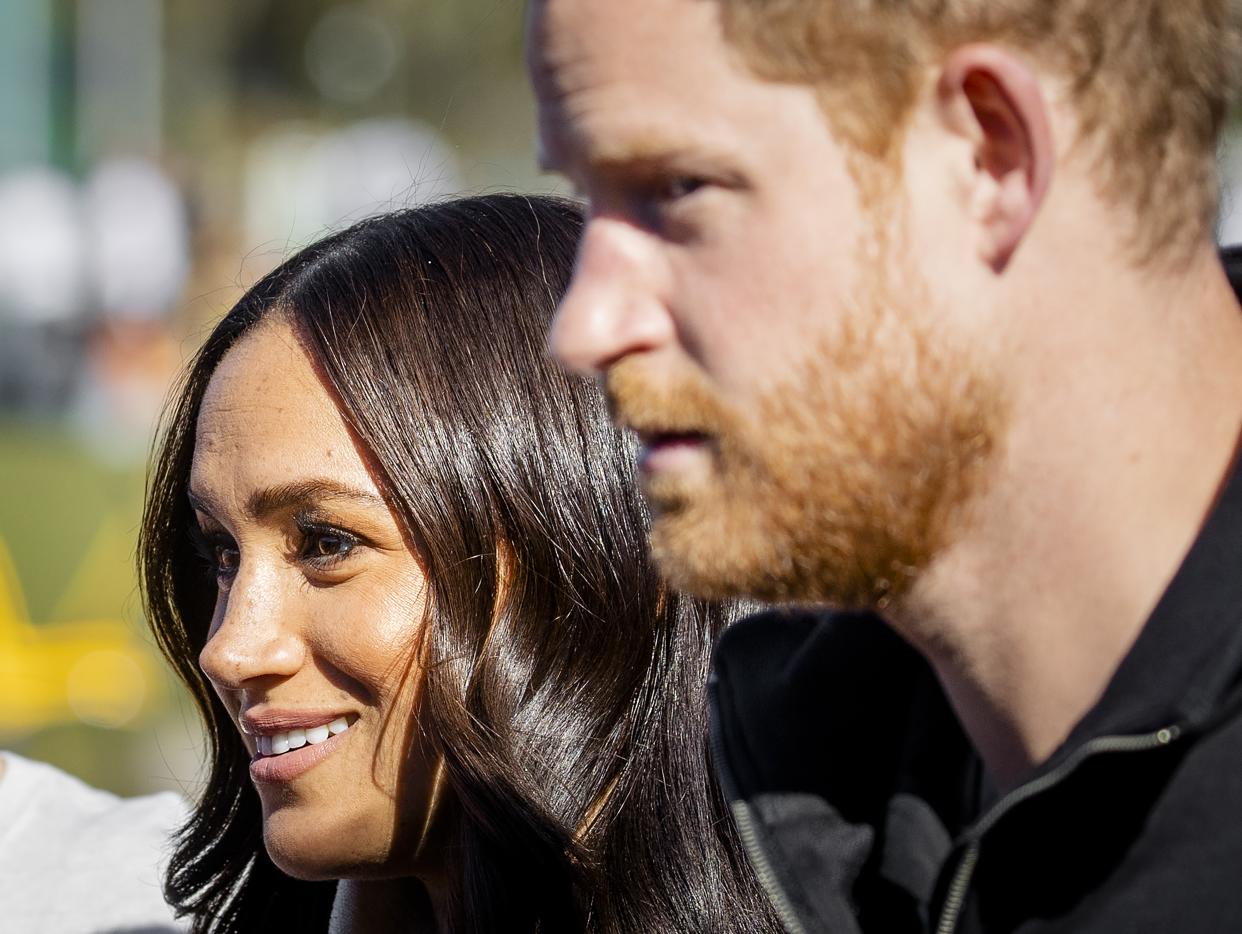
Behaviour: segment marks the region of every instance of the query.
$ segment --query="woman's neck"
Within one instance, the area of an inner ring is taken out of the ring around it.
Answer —
[[[433,934],[438,934],[442,911],[437,910],[436,899],[423,882],[407,877],[392,879],[370,880],[342,880],[338,882],[329,925],[329,934]]]

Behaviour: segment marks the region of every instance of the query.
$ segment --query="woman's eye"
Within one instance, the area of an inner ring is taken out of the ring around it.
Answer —
[[[240,565],[240,553],[237,548],[223,545],[217,545],[213,547],[214,561],[218,573],[234,574]]]
[[[314,544],[315,557],[339,557],[348,553],[353,544],[340,536],[330,535],[316,536]]]
[[[356,537],[337,530],[305,530],[301,557],[319,570],[329,569],[349,557],[359,542]]]
[[[195,549],[206,564],[208,573],[213,578],[223,587],[235,576],[240,564],[240,551],[232,540],[220,534],[194,528],[191,533]]]

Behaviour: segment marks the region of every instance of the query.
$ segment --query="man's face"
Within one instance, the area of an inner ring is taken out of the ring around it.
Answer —
[[[531,66],[538,101],[543,159],[582,189],[592,210],[574,278],[549,338],[555,355],[574,369],[603,375],[618,421],[640,433],[645,489],[654,509],[653,549],[675,584],[702,595],[747,594],[767,599],[811,600],[846,606],[873,606],[899,594],[945,542],[951,518],[997,434],[999,399],[940,305],[901,247],[910,232],[906,179],[887,176],[835,140],[813,88],[762,82],[748,71],[721,34],[716,4],[702,0],[542,0],[532,7]]]

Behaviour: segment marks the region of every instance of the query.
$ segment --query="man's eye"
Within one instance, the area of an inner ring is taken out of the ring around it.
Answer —
[[[679,200],[695,193],[706,185],[706,180],[693,176],[673,176],[660,185],[660,195],[662,200],[669,201]]]
[[[665,175],[653,175],[638,182],[628,189],[625,207],[626,214],[651,230],[658,230],[670,235],[689,221],[690,198],[710,184],[706,178],[692,175],[669,174]],[[683,205],[688,209],[684,214],[681,209]]]

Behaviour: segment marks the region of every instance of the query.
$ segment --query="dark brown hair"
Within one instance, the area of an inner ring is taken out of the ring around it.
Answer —
[[[276,869],[262,848],[260,807],[247,771],[249,758],[231,720],[197,666],[215,600],[214,584],[197,564],[189,532],[194,519],[186,494],[201,400],[211,375],[229,348],[268,314],[288,315],[330,388],[427,570],[430,596],[424,628],[423,734],[412,739],[443,755],[455,821],[444,854],[450,889],[447,929],[457,932],[764,932],[778,928],[742,854],[708,763],[705,695],[710,649],[726,609],[670,593],[646,556],[647,515],[636,489],[631,445],[612,425],[596,387],[560,371],[543,353],[544,332],[570,275],[582,218],[574,204],[554,199],[496,195],[429,206],[370,219],[307,248],[263,279],[221,320],[193,361],[167,418],[149,484],[139,550],[146,610],[160,646],[195,698],[207,726],[212,768],[201,800],[179,837],[165,886],[168,897],[203,932],[324,928],[335,883],[291,880]]]

